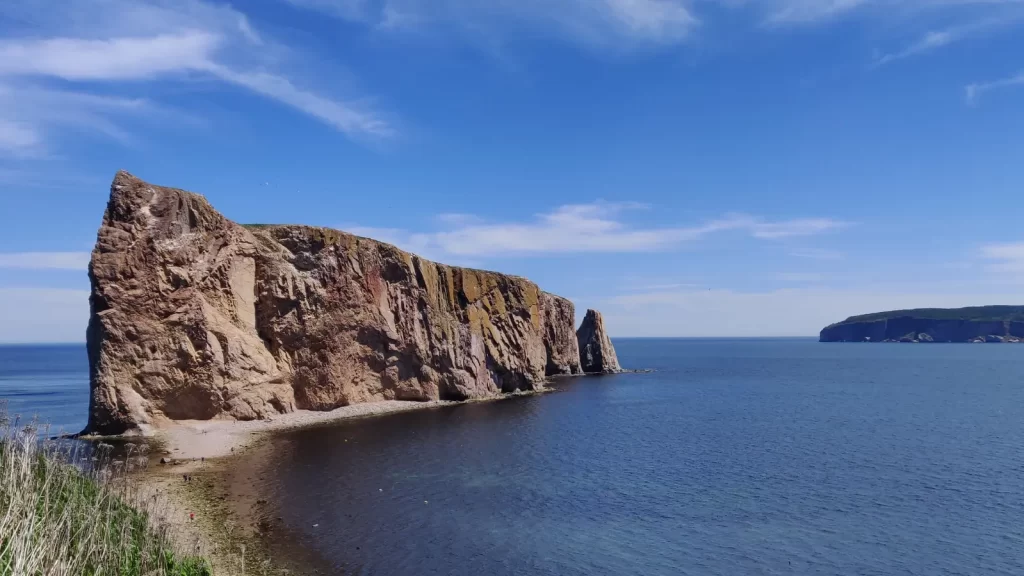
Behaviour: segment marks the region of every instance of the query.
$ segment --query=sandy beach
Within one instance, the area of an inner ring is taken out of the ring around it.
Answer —
[[[242,450],[261,434],[277,431],[324,424],[348,419],[379,416],[387,414],[459,404],[453,401],[381,401],[351,405],[324,412],[303,410],[276,416],[270,419],[251,421],[212,420],[208,421],[179,421],[170,426],[158,429],[152,437],[164,445],[170,457],[185,460],[223,457]]]

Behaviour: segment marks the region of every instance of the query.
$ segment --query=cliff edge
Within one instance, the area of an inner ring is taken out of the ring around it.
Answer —
[[[1024,306],[982,306],[953,309],[918,309],[890,311],[851,317],[843,321],[826,327],[820,332],[819,341],[825,342],[1024,342]]]
[[[88,431],[105,435],[148,429],[174,420],[259,419],[300,409],[321,410],[376,400],[464,400],[539,388],[548,376],[584,373],[571,301],[542,291],[526,278],[436,264],[387,244],[330,229],[296,225],[240,226],[221,215],[201,195],[148,184],[125,172],[117,173],[89,268],[91,314],[87,336],[91,386]],[[615,360],[606,335],[600,341],[600,358]]]

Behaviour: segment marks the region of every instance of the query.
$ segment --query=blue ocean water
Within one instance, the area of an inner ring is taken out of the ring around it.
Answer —
[[[72,345],[0,345],[0,401],[6,401],[9,415],[20,417],[21,421],[27,423],[34,419],[49,425],[52,434],[65,433],[77,433],[85,427],[88,415],[89,382],[87,353],[84,344]]]
[[[270,497],[286,528],[273,536],[318,557],[321,573],[400,575],[455,574],[522,575],[712,575],[767,574],[876,575],[969,575],[1024,574],[1024,348],[1012,345],[938,345],[822,344],[809,340],[615,340],[625,366],[658,369],[653,373],[564,380],[553,394],[403,414],[287,433],[252,455],[264,464],[251,475]]]
[[[269,496],[269,516],[280,518],[269,539],[317,566],[321,574],[656,575],[820,574],[825,575],[967,575],[1024,574],[1024,347],[1013,345],[820,344],[810,340],[619,340],[615,341],[623,365],[657,372],[561,380],[552,394],[413,412],[284,433],[242,458],[237,472]],[[74,429],[84,424],[88,391],[84,348],[0,350],[0,398]]]

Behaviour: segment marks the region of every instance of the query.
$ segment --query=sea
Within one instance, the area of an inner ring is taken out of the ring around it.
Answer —
[[[272,544],[325,574],[394,575],[922,575],[1024,575],[1024,347],[1007,344],[823,344],[810,339],[615,339],[622,365],[653,372],[557,380],[552,393],[398,414],[282,433],[242,458],[238,470],[252,470],[251,481],[269,503],[276,525]],[[35,414],[73,430],[85,424],[88,389],[84,347],[0,347],[0,395],[20,414]]]

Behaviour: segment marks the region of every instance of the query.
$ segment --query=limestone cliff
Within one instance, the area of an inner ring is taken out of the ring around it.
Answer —
[[[1018,342],[1024,340],[1024,306],[983,306],[955,309],[919,309],[890,311],[851,317],[841,322],[826,327],[820,332],[819,341],[824,342]]]
[[[586,373],[612,373],[621,372],[621,368],[618,362],[616,354],[609,337],[605,329],[602,315],[597,311],[589,309],[576,335],[580,353],[582,370]]]
[[[547,376],[582,373],[572,302],[544,292],[524,278],[433,263],[387,244],[330,229],[302,226],[241,226],[222,216],[201,196],[180,190],[150,185],[122,171],[115,178],[89,270],[92,287],[88,343],[91,383],[89,432],[112,434],[188,419],[256,419],[299,409],[326,410],[353,403],[389,399],[425,400],[482,398],[541,386]]]

